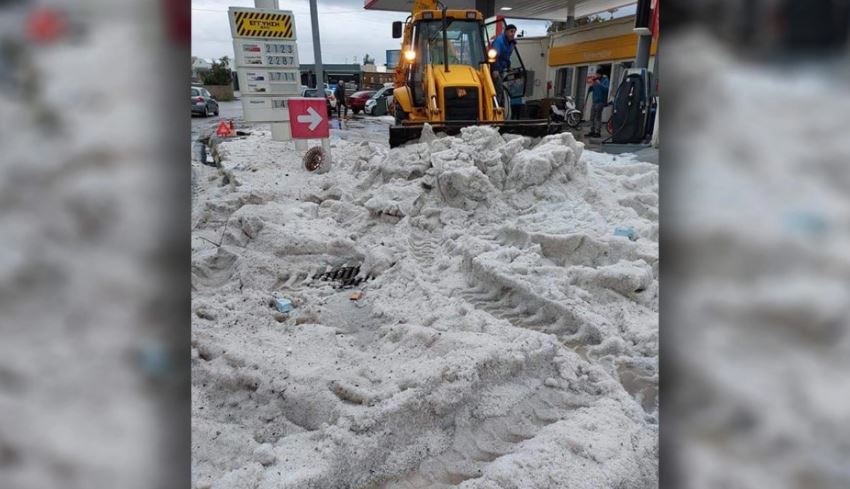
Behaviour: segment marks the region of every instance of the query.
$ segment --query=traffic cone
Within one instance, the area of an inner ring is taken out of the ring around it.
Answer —
[[[221,121],[217,127],[216,131],[216,135],[220,137],[227,137],[234,136],[236,133],[235,128],[232,121]]]
[[[67,31],[67,26],[64,14],[57,10],[46,8],[39,8],[32,11],[28,17],[26,26],[28,37],[33,41],[41,43],[47,43],[55,41],[63,37]]]

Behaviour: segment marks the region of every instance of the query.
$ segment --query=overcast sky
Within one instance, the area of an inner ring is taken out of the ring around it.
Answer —
[[[385,50],[400,48],[400,40],[391,39],[391,23],[396,20],[404,20],[410,13],[371,11],[364,10],[364,0],[319,0],[318,4],[323,63],[353,63],[355,55],[359,63],[366,52],[381,64],[385,61]],[[217,59],[225,55],[233,59],[233,48],[227,12],[229,6],[254,7],[254,0],[192,0],[192,54],[206,59]],[[312,63],[314,59],[308,0],[280,0],[280,9],[294,11],[300,58],[300,63]],[[545,34],[546,23],[537,21],[516,21],[515,24],[529,36]]]

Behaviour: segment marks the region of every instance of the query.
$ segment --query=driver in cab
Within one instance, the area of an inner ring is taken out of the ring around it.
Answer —
[[[502,103],[506,110],[509,110],[510,104],[510,99],[504,93],[504,73],[511,68],[511,57],[516,44],[515,38],[517,30],[516,25],[510,24],[505,27],[504,32],[495,39],[492,46],[497,52],[496,59],[492,66],[492,72],[495,89],[497,94],[500,94],[500,99],[509,103]]]

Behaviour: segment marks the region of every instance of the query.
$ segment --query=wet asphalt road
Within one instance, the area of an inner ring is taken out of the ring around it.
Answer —
[[[376,117],[361,115],[352,116],[341,124],[334,111],[330,120],[331,134],[331,139],[341,139],[351,141],[368,141],[378,143],[388,144],[389,127],[392,123],[392,117]],[[197,139],[214,131],[217,125],[223,120],[233,120],[237,127],[250,129],[253,128],[270,130],[269,124],[258,123],[254,124],[244,122],[241,101],[237,100],[226,102],[220,102],[220,115],[206,118],[198,116],[192,116],[192,159],[199,162],[200,150],[197,143]],[[600,145],[601,139],[591,139],[586,137],[587,128],[584,123],[580,128],[572,131],[578,140],[584,142],[589,150],[605,152],[620,152],[623,150],[609,151],[604,145]],[[658,150],[654,148],[648,148],[637,152],[638,156],[644,161],[658,163]]]
[[[391,118],[383,117],[374,117],[362,115],[352,116],[341,124],[335,113],[330,119],[331,139],[358,140],[367,140],[380,143],[388,143],[388,128],[391,123]],[[232,101],[219,103],[219,116],[205,117],[192,115],[191,124],[192,159],[198,161],[199,157],[198,138],[205,136],[215,131],[218,124],[223,120],[233,120],[237,127],[249,129],[253,128],[270,130],[269,124],[258,123],[254,124],[244,122],[241,100]]]
[[[204,117],[195,115],[192,115],[191,121],[192,127],[192,140],[195,141],[199,138],[215,130],[215,127],[223,120],[232,120],[238,125],[243,120],[242,107],[242,103],[238,100],[224,102],[219,102],[219,116]]]

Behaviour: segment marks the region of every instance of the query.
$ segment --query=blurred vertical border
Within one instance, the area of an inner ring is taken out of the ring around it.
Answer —
[[[847,0],[665,0],[661,21],[660,55],[665,99],[661,143],[661,485],[665,488],[850,488],[850,377],[846,374],[850,363],[850,225],[850,139],[843,133],[850,109],[850,8]]]
[[[0,211],[0,477],[0,488],[182,488],[190,486],[189,285],[190,119],[185,95],[189,82],[191,12],[189,0],[0,0]]]

